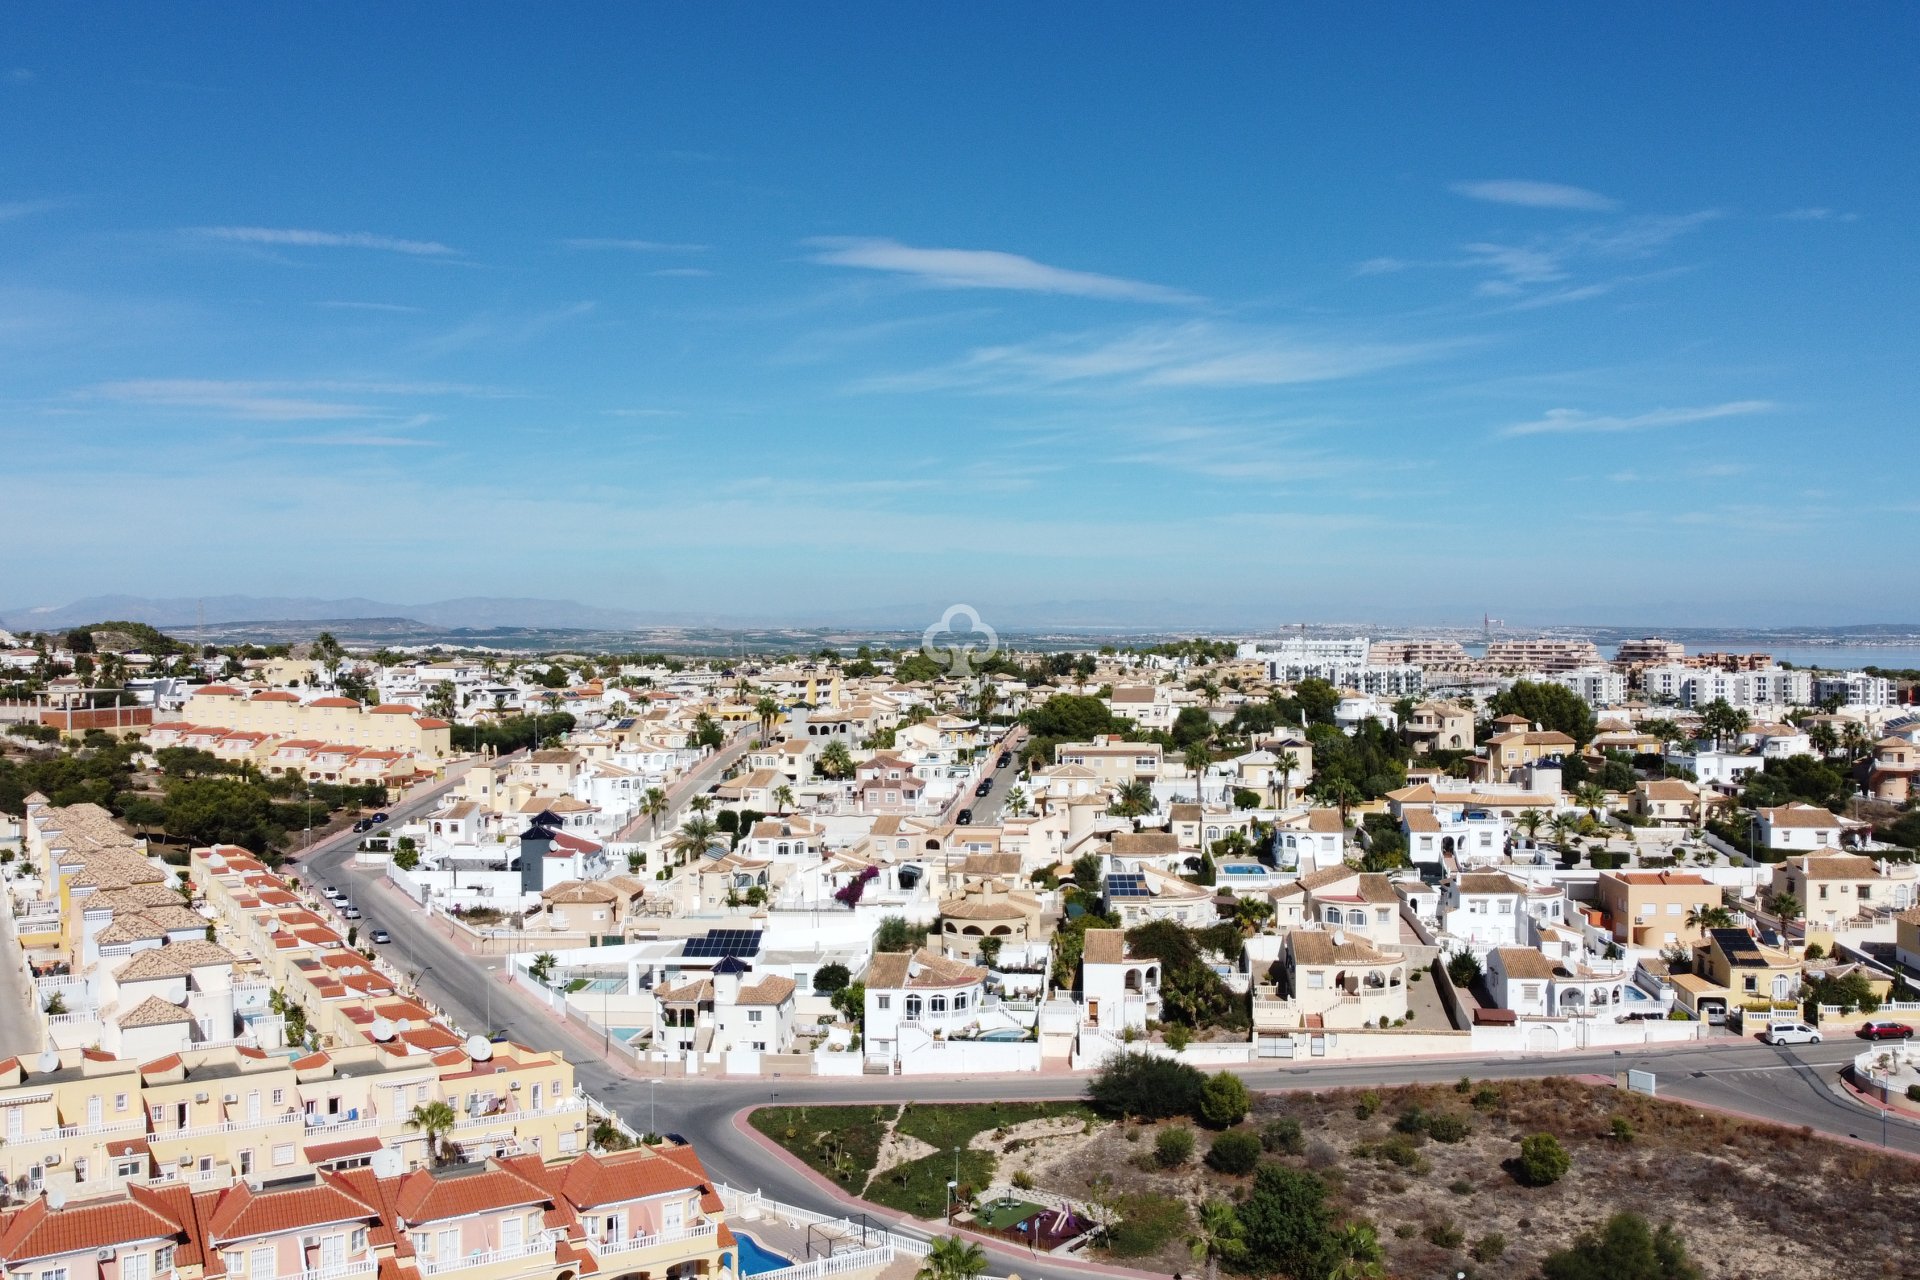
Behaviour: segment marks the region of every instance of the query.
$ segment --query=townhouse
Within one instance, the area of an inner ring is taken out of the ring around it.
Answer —
[[[1659,871],[1604,871],[1599,875],[1595,890],[1601,925],[1619,943],[1651,950],[1694,945],[1705,935],[1699,922],[1703,914],[1724,905],[1724,894],[1720,887],[1696,873],[1663,870]]]

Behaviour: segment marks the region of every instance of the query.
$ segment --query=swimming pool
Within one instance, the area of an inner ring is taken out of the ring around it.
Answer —
[[[1004,1042],[1009,1041],[1021,1041],[1027,1039],[1027,1032],[1021,1028],[1000,1028],[981,1033],[978,1037],[980,1041]]]
[[[1231,876],[1262,877],[1268,874],[1268,869],[1264,866],[1249,864],[1223,864],[1218,867],[1219,874]]]
[[[754,1275],[782,1269],[794,1265],[790,1259],[770,1252],[759,1245],[751,1236],[736,1230],[735,1234],[739,1248],[741,1275]]]

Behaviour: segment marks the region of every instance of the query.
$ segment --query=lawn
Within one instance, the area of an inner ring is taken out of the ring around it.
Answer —
[[[756,1129],[806,1162],[811,1167],[857,1193],[863,1188],[877,1160],[880,1144],[898,1108],[892,1105],[824,1107],[766,1107],[752,1112],[751,1122]]]
[[[941,1150],[963,1147],[977,1134],[1035,1119],[1066,1115],[1092,1118],[1092,1112],[1081,1102],[1043,1101],[975,1104],[904,1104],[896,1132],[920,1139]]]

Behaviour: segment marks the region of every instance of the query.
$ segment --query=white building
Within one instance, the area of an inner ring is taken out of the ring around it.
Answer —
[[[1895,705],[1896,693],[1894,682],[1888,678],[1869,675],[1863,672],[1849,672],[1817,677],[1812,682],[1812,701],[1821,702],[1836,698],[1842,706],[1861,709],[1879,709]]]
[[[986,969],[948,959],[924,948],[916,952],[880,952],[873,956],[865,976],[865,1035],[869,1057],[892,1058],[903,1028],[914,1027],[931,1034],[953,1035],[976,1023],[985,1000]]]
[[[1813,700],[1813,679],[1809,672],[1771,666],[1748,671],[1728,671],[1671,664],[1648,668],[1641,674],[1645,691],[1650,697],[1671,700],[1685,707],[1700,707],[1721,699],[1736,707],[1809,705]]]
[[[1144,1030],[1148,1021],[1160,1018],[1160,965],[1157,959],[1129,955],[1123,929],[1088,929],[1084,936],[1082,963],[1082,990],[1087,1025],[1117,1033]]]
[[[1568,670],[1553,672],[1532,672],[1522,678],[1533,682],[1557,684],[1570,690],[1595,707],[1618,706],[1627,700],[1627,676],[1613,667],[1604,665],[1587,665]]]

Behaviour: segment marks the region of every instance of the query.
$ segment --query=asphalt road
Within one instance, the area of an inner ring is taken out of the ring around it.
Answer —
[[[961,809],[972,809],[972,826],[997,825],[1008,796],[1020,774],[1019,749],[1026,736],[1025,729],[1016,727],[1006,739],[986,753],[987,769],[970,777],[961,796],[952,807],[955,814]],[[992,779],[992,788],[986,796],[975,796],[974,790],[982,779]],[[1005,767],[997,765],[1001,753],[1012,753],[1013,757]]]
[[[1079,1096],[1084,1079],[1063,1074],[959,1078],[743,1079],[650,1080],[599,1057],[582,1035],[499,979],[501,958],[469,956],[432,925],[398,892],[348,864],[352,839],[323,846],[302,860],[321,882],[346,886],[365,914],[362,928],[385,927],[394,935],[385,955],[465,1030],[503,1030],[522,1043],[564,1051],[584,1089],[616,1109],[636,1131],[677,1132],[695,1144],[714,1177],[820,1213],[847,1214],[852,1207],[764,1149],[735,1125],[736,1114],[755,1105],[802,1102],[824,1105],[860,1101],[985,1101]],[[1245,1072],[1248,1086],[1263,1090],[1314,1089],[1475,1079],[1622,1073],[1630,1068],[1653,1071],[1661,1097],[1727,1109],[1878,1146],[1883,1139],[1882,1118],[1835,1095],[1831,1086],[1840,1066],[1863,1047],[1850,1038],[1820,1045],[1783,1048],[1727,1039],[1680,1047],[1467,1060],[1403,1060],[1373,1064],[1325,1063]],[[1051,1258],[1043,1262],[1022,1249],[994,1246],[987,1249],[991,1271],[1062,1280],[1087,1271]],[[1884,1141],[1894,1149],[1920,1156],[1920,1126],[1897,1119],[1885,1122]],[[875,1217],[912,1236],[928,1233],[891,1215]],[[431,794],[394,811],[397,819],[432,802]]]

